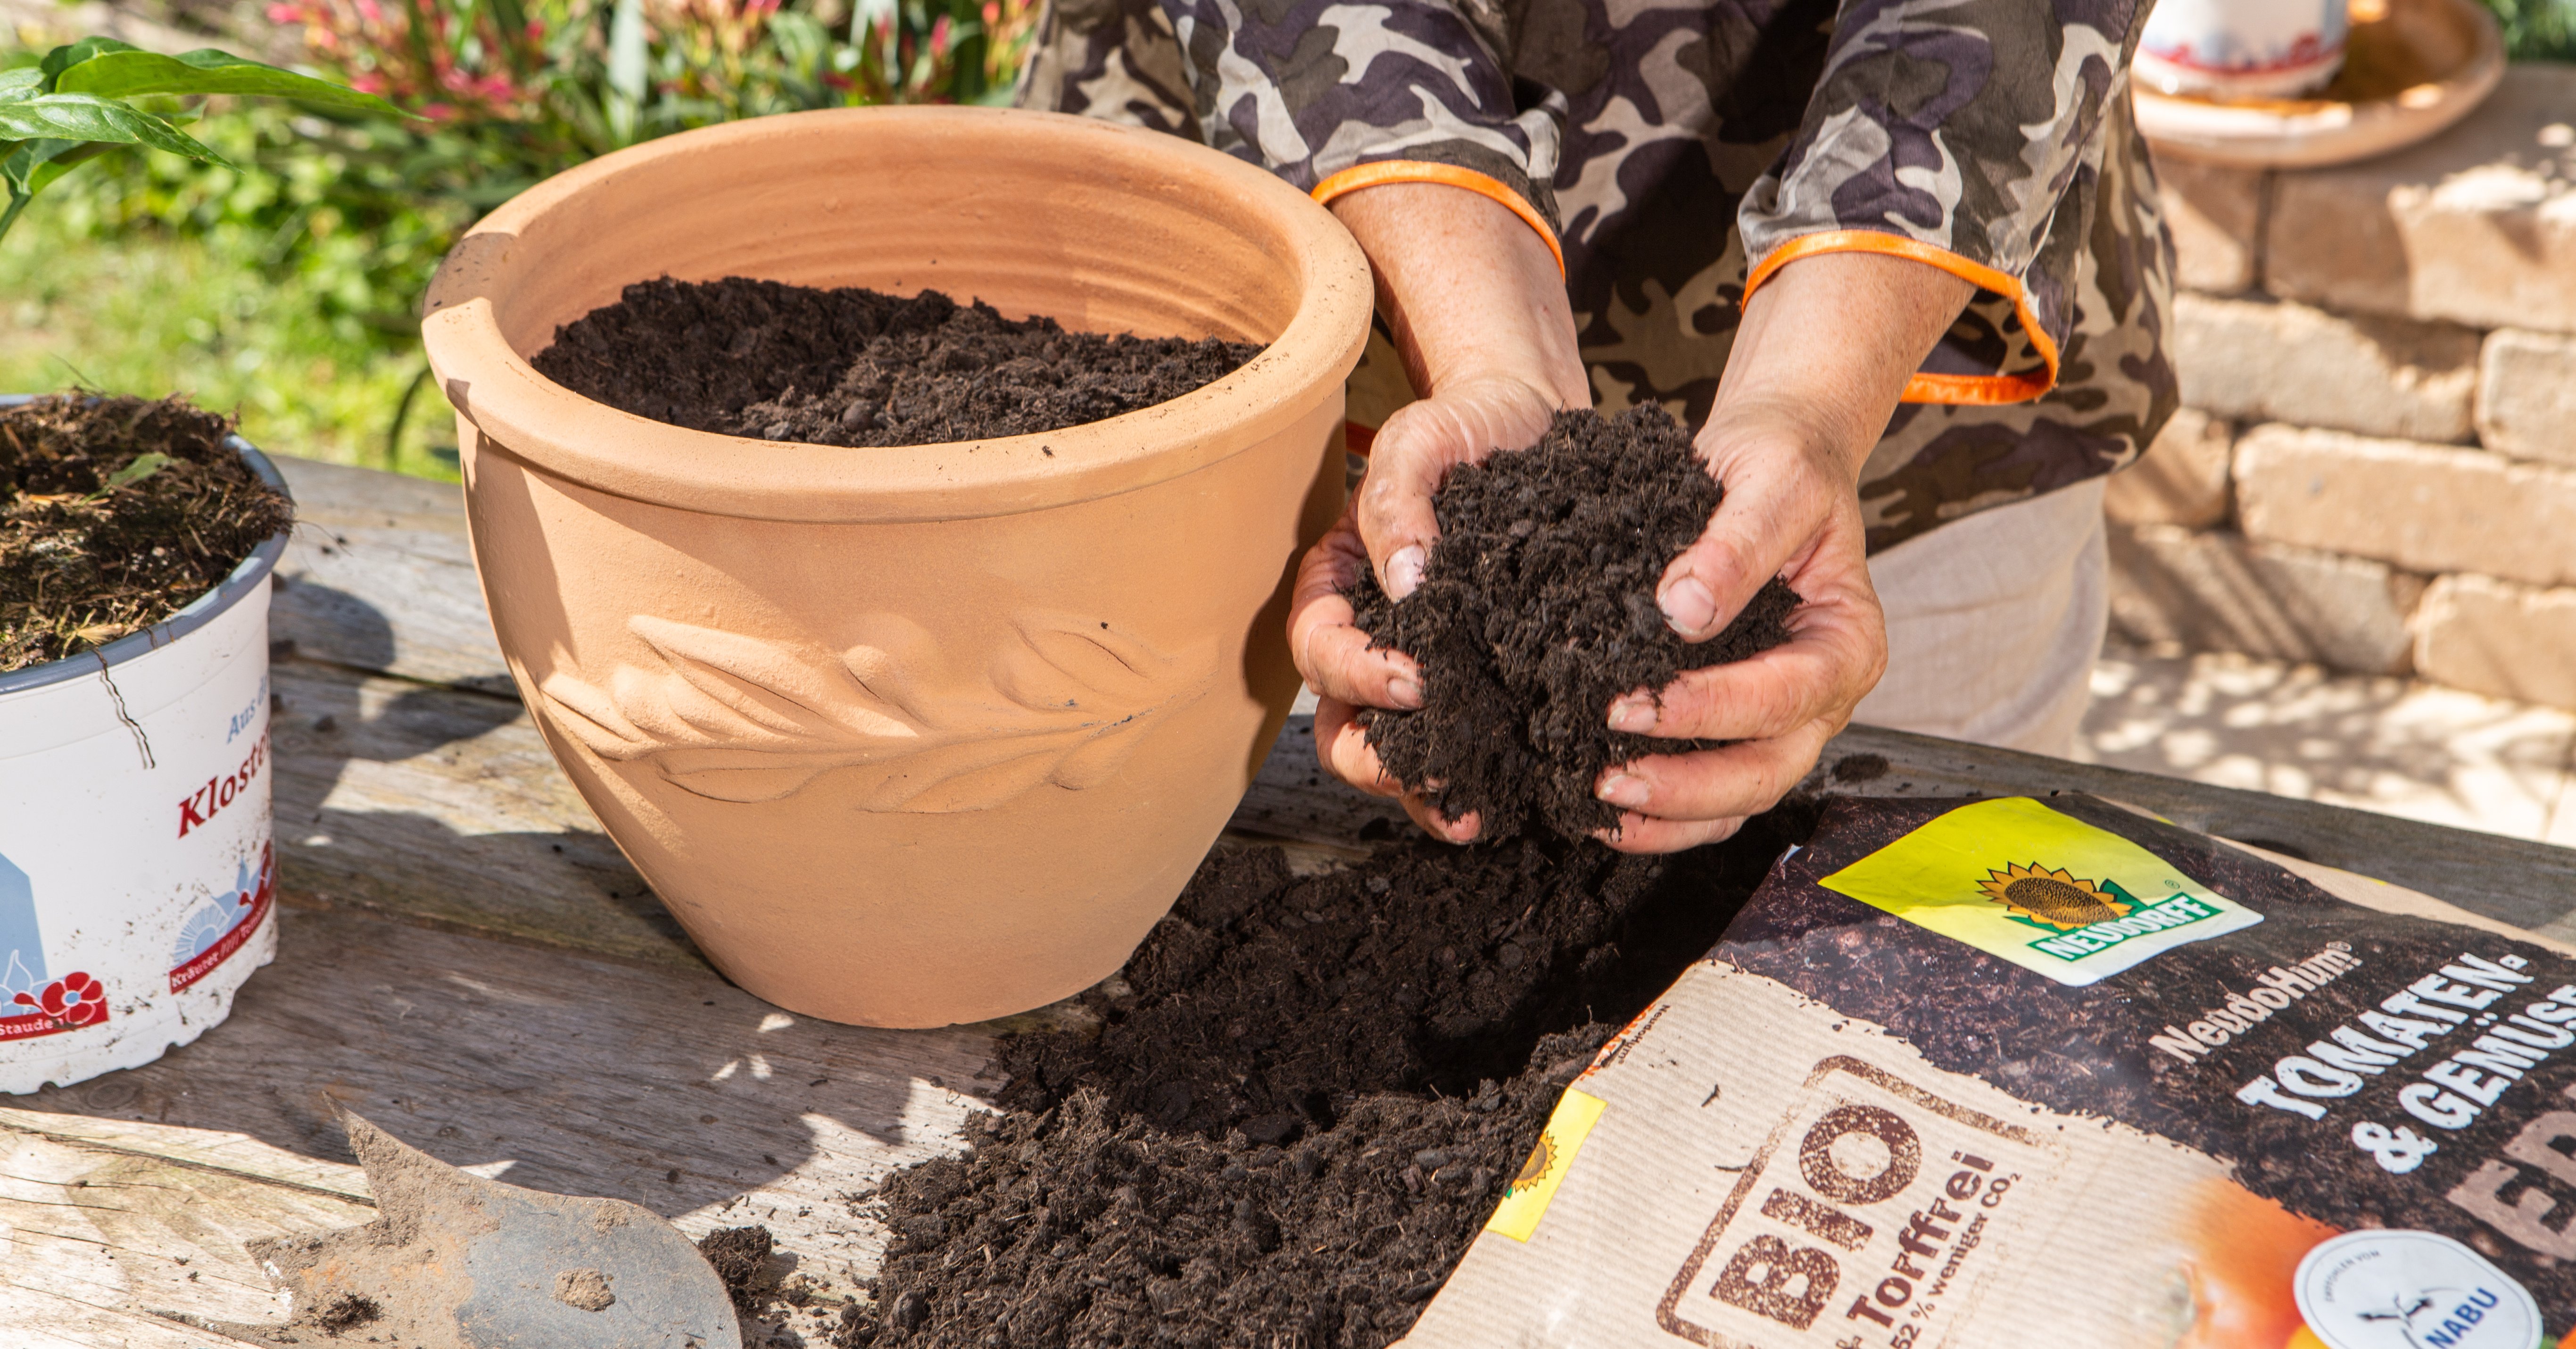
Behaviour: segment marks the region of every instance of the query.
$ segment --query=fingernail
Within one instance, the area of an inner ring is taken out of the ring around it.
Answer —
[[[1609,724],[1613,730],[1632,733],[1646,733],[1653,728],[1657,720],[1657,711],[1652,699],[1630,695],[1621,697],[1612,704],[1609,714]]]
[[[1602,801],[1625,808],[1641,808],[1648,802],[1649,786],[1643,779],[1624,773],[1616,773],[1599,785],[1596,794]]]
[[[1686,637],[1701,633],[1711,625],[1715,615],[1715,602],[1712,593],[1697,577],[1688,575],[1666,588],[1659,598],[1659,606],[1676,632]]]
[[[1388,686],[1388,694],[1394,706],[1401,709],[1418,709],[1422,703],[1422,693],[1419,683],[1410,677],[1398,676],[1391,680]]]
[[[1426,553],[1421,545],[1409,545],[1393,553],[1386,565],[1387,591],[1392,599],[1401,601],[1421,584]]]

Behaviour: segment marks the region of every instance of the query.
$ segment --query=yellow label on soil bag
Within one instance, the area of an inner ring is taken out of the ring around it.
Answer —
[[[1605,1108],[1603,1100],[1571,1087],[1562,1096],[1523,1167],[1506,1187],[1505,1196],[1484,1229],[1526,1243],[1556,1192],[1583,1143]]]
[[[2002,798],[1954,809],[1819,882],[1824,886],[2067,985],[2088,985],[2169,949],[2255,925],[2263,916],[2213,893],[2140,845],[2024,798]]]

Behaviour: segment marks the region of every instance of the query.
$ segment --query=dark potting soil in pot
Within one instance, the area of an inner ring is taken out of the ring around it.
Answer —
[[[981,440],[1064,429],[1171,401],[1232,372],[1260,352],[1257,344],[1067,331],[1053,318],[1007,319],[981,301],[963,306],[937,290],[904,297],[859,288],[823,289],[734,277],[700,284],[661,279],[628,285],[619,300],[558,329],[554,343],[531,359],[537,371],[577,394],[640,416],[695,430],[778,441],[882,447]]]
[[[1668,858],[1625,858],[1597,845],[1536,838],[1470,850],[1406,841],[1333,873],[1297,878],[1275,848],[1214,854],[1115,981],[1085,996],[1100,1028],[1021,1035],[1001,1045],[1009,1080],[968,1155],[928,1163],[890,1179],[876,1200],[893,1235],[870,1303],[851,1307],[837,1341],[844,1349],[1158,1345],[1376,1349],[1403,1335],[1523,1166],[1559,1094],[1605,1040],[1711,946],[1780,850],[1812,828],[1813,808],[1794,804],[1753,821],[1735,840]]]
[[[1797,594],[1775,577],[1719,635],[1687,644],[1667,625],[1655,595],[1667,565],[1701,535],[1724,494],[1678,424],[1657,405],[1643,405],[1607,419],[1589,411],[1562,412],[1537,446],[1450,470],[1432,501],[1440,529],[1418,590],[1392,604],[1370,573],[1350,593],[1358,624],[1380,646],[1411,654],[1423,671],[1424,705],[1416,711],[1363,711],[1368,740],[1393,777],[1426,787],[1429,799],[1450,819],[1479,814],[1482,839],[1507,838],[1539,825],[1572,839],[1615,827],[1620,812],[1593,795],[1603,769],[1646,755],[1682,752],[1704,744],[1613,732],[1606,723],[1609,706],[1621,694],[1662,689],[1683,672],[1744,659],[1785,641]]]
[[[292,523],[291,502],[261,481],[225,442],[235,423],[177,398],[158,400],[73,394],[42,398],[0,410],[0,674],[76,655],[162,621],[213,589],[263,542]]]

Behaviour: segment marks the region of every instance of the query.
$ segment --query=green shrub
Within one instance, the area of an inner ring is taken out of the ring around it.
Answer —
[[[2576,0],[2485,0],[2503,28],[2508,54],[2515,60],[2576,61]]]
[[[206,342],[181,343],[156,367],[143,330],[53,320],[53,362],[109,385],[154,394],[185,387],[221,407],[238,397],[255,419],[274,413],[330,456],[417,471],[453,454],[436,391],[418,388],[417,305],[431,273],[458,234],[484,212],[544,177],[608,151],[688,128],[776,112],[865,104],[1006,101],[1034,23],[1034,0],[823,0],[279,0],[269,17],[301,27],[309,70],[421,114],[409,123],[258,103],[188,129],[239,169],[158,156],[123,155],[65,179],[48,193],[43,248],[150,249],[154,262],[121,284],[186,283],[222,294],[147,298],[141,311],[189,316],[233,351],[295,352],[293,382],[329,367],[352,387],[322,392],[296,383],[252,397],[245,375],[204,369]],[[17,239],[0,242],[0,293],[27,309],[47,274],[69,270],[115,285],[116,267],[35,266]],[[33,63],[33,52],[0,52],[0,67]],[[256,312],[255,295],[295,312]],[[0,343],[0,373],[14,366]]]

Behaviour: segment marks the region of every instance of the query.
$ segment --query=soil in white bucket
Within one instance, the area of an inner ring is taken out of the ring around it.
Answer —
[[[0,402],[0,669],[0,1092],[26,1092],[148,1062],[224,1019],[240,983],[275,954],[275,856],[271,841],[267,627],[270,576],[292,511],[273,467],[217,417],[174,401],[62,398]]]

